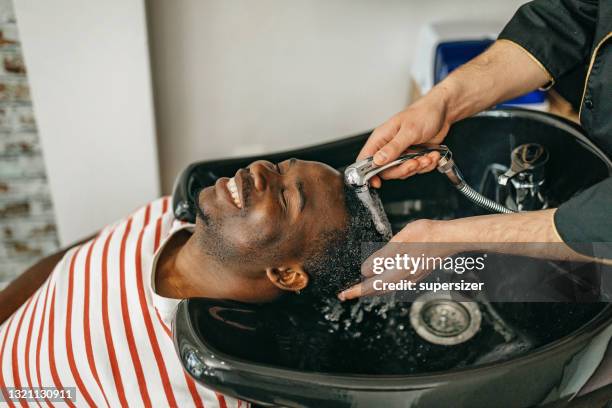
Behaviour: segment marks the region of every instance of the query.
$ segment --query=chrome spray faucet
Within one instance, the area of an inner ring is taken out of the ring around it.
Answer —
[[[404,154],[393,161],[381,166],[375,164],[372,156],[350,165],[344,170],[344,179],[346,184],[355,189],[356,194],[371,213],[375,225],[379,233],[388,238],[392,235],[390,226],[386,219],[382,204],[374,200],[369,190],[369,180],[378,173],[412,159],[434,152],[439,152],[441,156],[437,167],[438,171],[446,175],[450,182],[467,198],[474,203],[492,212],[505,213],[515,212],[482,195],[469,186],[465,181],[454,161],[451,152],[447,146],[441,145],[422,144],[413,146]]]
[[[511,152],[511,166],[506,172],[498,177],[498,183],[502,186],[510,187],[508,184],[509,180],[512,187],[513,202],[507,204],[517,208],[518,211],[533,210],[544,209],[548,207],[548,202],[543,193],[543,187],[545,183],[545,166],[549,159],[549,155],[547,151],[543,146],[533,143],[529,143],[518,146]]]

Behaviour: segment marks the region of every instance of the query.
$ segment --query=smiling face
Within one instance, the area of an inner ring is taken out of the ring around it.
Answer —
[[[198,197],[199,206],[196,233],[205,250],[229,268],[247,276],[255,276],[270,268],[285,268],[294,265],[302,265],[308,255],[313,253],[326,233],[340,230],[345,227],[348,219],[344,202],[343,181],[339,171],[321,163],[291,159],[276,164],[266,161],[256,161],[245,169],[241,169],[231,178],[220,178],[215,185],[205,188]]]

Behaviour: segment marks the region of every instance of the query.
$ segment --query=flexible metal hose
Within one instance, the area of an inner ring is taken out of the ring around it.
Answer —
[[[507,214],[516,212],[484,196],[469,186],[452,158],[450,151],[448,153],[440,158],[437,169],[440,173],[444,174],[457,189],[461,193],[472,202],[477,205],[492,212]]]
[[[473,203],[492,212],[503,213],[507,214],[516,212],[486,197],[479,193],[467,184],[464,182],[456,186],[459,192],[460,192]]]
[[[376,166],[372,156],[348,166],[344,172],[345,183],[355,189],[358,197],[370,212],[377,230],[384,236],[391,236],[391,229],[381,203],[376,203],[370,194],[368,180],[375,175],[388,168],[396,166],[408,160],[422,156],[431,152],[438,152],[441,156],[438,163],[437,170],[446,176],[453,185],[467,198],[475,204],[492,212],[508,214],[516,212],[482,195],[468,185],[453,160],[451,151],[445,145],[415,145],[410,152],[406,153],[395,160],[382,166]]]

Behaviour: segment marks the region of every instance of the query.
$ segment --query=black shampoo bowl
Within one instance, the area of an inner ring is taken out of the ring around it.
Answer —
[[[473,339],[455,346],[434,345],[420,338],[410,326],[409,304],[377,302],[360,309],[353,304],[338,305],[331,301],[317,307],[298,303],[253,305],[210,299],[190,299],[180,302],[172,327],[176,349],[185,369],[200,383],[225,394],[267,406],[310,407],[340,406],[387,407],[500,407],[556,406],[570,400],[578,403],[587,399],[584,406],[598,406],[612,395],[612,310],[604,293],[590,293],[579,302],[489,304],[495,312],[483,312],[483,325]],[[612,174],[612,164],[599,149],[591,144],[574,124],[544,113],[515,109],[490,111],[455,124],[446,141],[468,182],[477,186],[491,163],[507,164],[513,148],[524,143],[540,143],[551,154],[546,168],[547,194],[552,207]],[[202,162],[191,165],[178,177],[173,196],[174,212],[179,219],[194,221],[195,215],[191,204],[197,191],[257,159],[282,160],[292,157],[325,162],[337,168],[352,164],[368,133],[319,146],[265,156]],[[443,176],[434,172],[404,181],[386,182],[380,194],[395,230],[417,218],[455,218],[485,213],[458,194]],[[522,335],[505,339],[496,331],[493,314]],[[566,289],[575,294],[575,281],[569,280]]]

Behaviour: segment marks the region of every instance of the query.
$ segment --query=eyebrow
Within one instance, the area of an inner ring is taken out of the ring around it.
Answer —
[[[306,202],[306,198],[304,193],[303,184],[300,180],[296,184],[297,192],[298,190],[299,202],[299,211],[302,212],[305,206]]]

